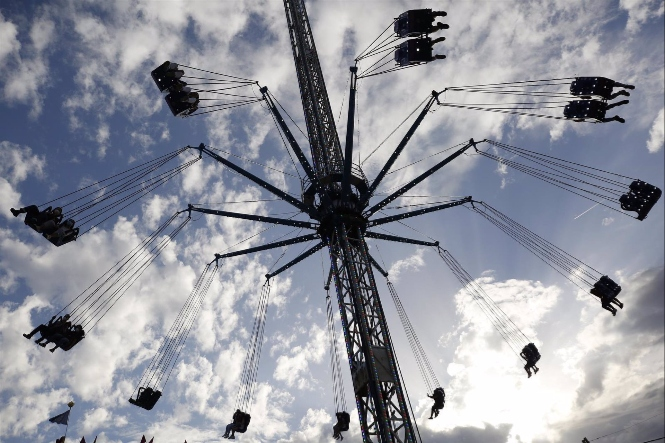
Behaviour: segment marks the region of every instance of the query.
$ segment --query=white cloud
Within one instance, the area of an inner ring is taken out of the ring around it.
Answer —
[[[664,5],[662,0],[620,0],[620,7],[628,12],[628,20],[626,26],[626,30],[630,33],[634,33],[638,32],[643,24],[652,19],[662,16],[664,12]]]
[[[603,218],[602,223],[603,226],[608,226],[614,222],[616,220],[612,217],[605,217],[607,218]]]
[[[308,334],[310,339],[305,345],[292,347],[289,353],[280,355],[276,361],[277,365],[273,376],[277,380],[285,382],[287,386],[301,389],[311,389],[312,385],[312,375],[310,369],[310,364],[315,363],[320,363],[327,350],[327,331],[313,324]]]
[[[9,21],[5,20],[4,16],[0,12],[0,65],[5,63],[5,58],[11,54],[17,54],[21,46],[21,45],[17,38],[17,33],[18,33],[16,25]]]
[[[423,267],[425,263],[423,259],[424,249],[417,249],[417,251],[412,255],[404,259],[399,260],[394,263],[393,264],[388,271],[391,279],[394,283],[398,283],[401,272],[416,272]]]
[[[650,138],[647,142],[647,148],[650,153],[655,153],[659,151],[663,148],[665,141],[665,108],[662,108],[659,112],[654,121],[649,134]]]
[[[17,145],[6,141],[0,142],[0,174],[3,178],[8,179],[9,183],[15,185],[23,181],[30,175],[34,175],[39,178],[43,178],[46,162],[44,156],[33,155],[31,147]]]
[[[280,443],[304,443],[329,442],[332,434],[333,417],[323,409],[313,409],[309,408],[301,420],[299,429],[293,431],[290,435],[288,439],[281,439],[276,442]]]
[[[27,103],[31,105],[30,115],[34,118],[41,114],[43,106],[43,88],[48,84],[49,76],[48,56],[47,51],[54,41],[55,37],[55,25],[53,21],[47,18],[39,18],[33,22],[30,31],[31,44],[14,50],[16,54],[15,61],[9,64],[3,71],[4,83],[4,98],[10,102]],[[4,26],[4,34],[8,35],[11,46],[11,30]],[[0,24],[0,30],[4,25]],[[7,51],[6,47],[3,52]]]
[[[22,146],[3,140],[0,144],[0,207],[5,208],[2,212],[5,218],[13,218],[12,214],[9,212],[9,208],[17,208],[21,206],[21,193],[16,189],[17,185],[25,180],[31,175],[37,178],[43,178],[46,162],[44,156],[33,155],[31,148],[26,146]]]
[[[155,142],[153,138],[148,134],[140,133],[136,131],[135,131],[130,134],[133,142],[145,148],[155,144]]]
[[[149,229],[156,229],[158,225],[162,222],[169,216],[178,210],[182,210],[183,208],[178,206],[179,202],[178,198],[176,196],[164,197],[160,195],[154,195],[142,203],[142,210],[144,214],[144,222]]]
[[[108,148],[108,143],[110,135],[109,124],[103,123],[99,126],[96,137],[96,140],[99,145],[98,149],[97,154],[100,159],[104,158],[106,156],[106,152]]]

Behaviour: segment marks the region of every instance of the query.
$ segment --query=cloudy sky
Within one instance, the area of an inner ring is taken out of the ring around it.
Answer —
[[[9,208],[41,203],[189,144],[205,143],[236,156],[234,161],[297,196],[301,191],[297,173],[264,106],[260,104],[188,119],[173,118],[148,73],[165,60],[255,80],[268,87],[304,131],[304,123],[282,1],[115,1],[70,0],[37,2],[10,0],[0,3],[0,365],[0,443],[54,441],[64,429],[45,421],[75,400],[68,436],[105,442],[139,442],[142,433],[158,442],[219,442],[232,414],[241,368],[264,273],[296,256],[305,245],[228,260],[210,289],[202,311],[158,405],[149,413],[126,402],[204,267],[216,253],[259,245],[290,233],[290,229],[237,220],[198,215],[90,334],[71,351],[51,354],[20,336],[58,311],[175,212],[191,203],[260,214],[286,214],[291,205],[262,201],[272,197],[207,157],[139,204],[128,208],[73,244],[55,248],[11,215]],[[461,157],[414,190],[400,204],[435,201],[437,196],[472,196],[495,207],[621,284],[624,309],[613,318],[601,305],[472,211],[459,207],[387,227],[391,232],[416,238],[439,240],[541,349],[540,373],[528,380],[519,362],[432,249],[370,241],[371,253],[383,261],[447,394],[447,405],[437,420],[428,420],[430,403],[384,281],[377,280],[423,441],[539,443],[580,441],[585,436],[606,443],[638,443],[664,435],[663,202],[642,222],[605,208],[476,155]],[[437,46],[447,59],[397,73],[369,78],[359,82],[356,154],[362,162],[431,92],[449,86],[601,74],[637,86],[619,113],[627,123],[585,124],[438,107],[428,116],[395,167],[402,167],[466,140],[487,138],[664,186],[664,5],[662,0],[510,1],[314,1],[306,3],[334,114],[346,115],[348,65],[403,10],[424,7],[448,11],[446,41]],[[328,360],[323,280],[328,260],[324,250],[274,280],[252,422],[242,441],[329,442],[335,409]],[[404,125],[361,166],[369,178],[375,176],[406,130]],[[437,156],[388,176],[379,191],[383,192],[423,172]],[[356,412],[352,411],[348,441],[360,441]],[[354,405],[348,372],[344,369],[348,405]],[[343,141],[346,117],[337,123]]]

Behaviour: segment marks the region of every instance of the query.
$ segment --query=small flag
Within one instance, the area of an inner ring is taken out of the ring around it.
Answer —
[[[49,419],[49,422],[54,423],[66,425],[68,425],[68,420],[70,412],[70,410],[67,411]]]
[[[147,443],[147,441],[144,435],[143,435],[140,443]]]

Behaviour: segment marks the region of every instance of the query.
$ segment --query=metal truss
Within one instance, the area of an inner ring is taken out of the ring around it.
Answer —
[[[333,115],[330,104],[307,14],[304,0],[284,0],[286,16],[305,117],[313,163],[319,179],[338,173],[342,173],[343,167],[342,153]]]
[[[360,227],[349,227],[340,221],[335,224],[333,236],[328,241],[332,272],[335,284],[346,344],[347,352],[361,424],[363,441],[371,441],[373,435],[380,442],[417,442],[407,406],[402,381],[399,375],[388,328],[372,271],[371,262]]]

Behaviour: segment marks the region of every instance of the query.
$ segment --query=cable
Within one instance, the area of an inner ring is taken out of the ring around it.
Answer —
[[[369,50],[375,42],[381,38],[385,32],[393,26],[394,26],[395,20],[379,35],[379,36],[375,38],[375,40],[370,43],[367,48],[360,53],[356,58],[355,61],[359,61],[361,57],[365,54],[365,52]]]
[[[161,161],[166,162],[178,155],[185,150],[191,148],[188,146],[169,153],[168,153],[157,158],[136,166],[127,170],[93,183],[77,190],[56,198],[47,202],[43,203],[37,206],[44,206],[54,202],[65,198],[89,188],[100,184],[104,182],[129,173],[137,169],[151,168],[150,164],[157,163]],[[118,181],[110,183],[113,184]]]
[[[472,204],[472,210],[480,214],[534,254],[582,290],[585,290],[578,282],[591,286],[602,274],[587,264],[567,253],[495,209],[483,202],[474,202],[486,210],[482,210],[477,206]]]
[[[591,440],[589,441],[593,441],[598,440],[617,433],[622,432],[627,429],[631,428],[646,421],[664,414],[665,410],[655,415],[649,417],[631,425],[614,432],[598,437]],[[650,441],[654,441],[656,440],[652,440]],[[649,442],[645,442],[643,443],[647,443]]]
[[[179,66],[204,72],[210,73],[221,76],[226,77],[233,78],[239,80],[241,80],[252,83],[256,83],[254,82],[256,81],[248,79],[240,77],[233,76],[225,74],[218,73],[211,71],[193,67],[185,65],[180,64]]]
[[[287,144],[281,129],[279,125],[275,116],[272,112],[268,111],[276,127],[281,140],[285,149],[289,156],[293,166],[301,182],[303,180],[301,175],[296,165],[290,150]]]
[[[163,250],[184,227],[190,220],[189,216],[181,223],[165,238],[155,244],[159,235],[173,222],[179,213],[170,218],[152,234],[131,251],[61,310],[62,312],[79,300],[78,304],[74,305],[70,312],[72,324],[78,324],[88,331],[92,330],[96,325],[120,299],[124,294]]]
[[[365,158],[359,165],[362,165],[381,147],[399,128],[418,110],[425,102],[429,100],[429,96],[422,101],[415,108],[397,127]]]
[[[492,323],[495,328],[506,342],[514,353],[518,356],[523,346],[531,341],[517,326],[512,320],[469,274],[465,271],[457,260],[452,255],[449,251],[445,250],[440,247],[436,247],[437,252],[458,280],[469,295],[476,301],[483,312]]]
[[[249,413],[251,408],[260,358],[261,350],[263,342],[267,309],[270,291],[270,281],[268,278],[261,289],[261,294],[257,306],[252,333],[250,339],[250,345],[247,351],[241,374],[241,384],[236,399],[236,408]]]
[[[207,148],[213,151],[217,151],[237,158],[263,167],[295,178],[300,178],[289,173],[269,166],[247,158],[232,153],[221,149],[215,148],[211,146],[207,146]]]
[[[389,175],[416,164],[421,162],[427,159],[446,152],[459,147],[460,146],[467,144],[469,142],[463,142],[449,148],[442,150],[416,161],[411,163],[407,165],[394,170],[392,170],[385,175]]]
[[[294,125],[309,142],[309,140],[307,133],[306,135],[286,110],[271,92],[269,92],[269,93],[271,97],[274,101],[284,112],[289,118]]]

